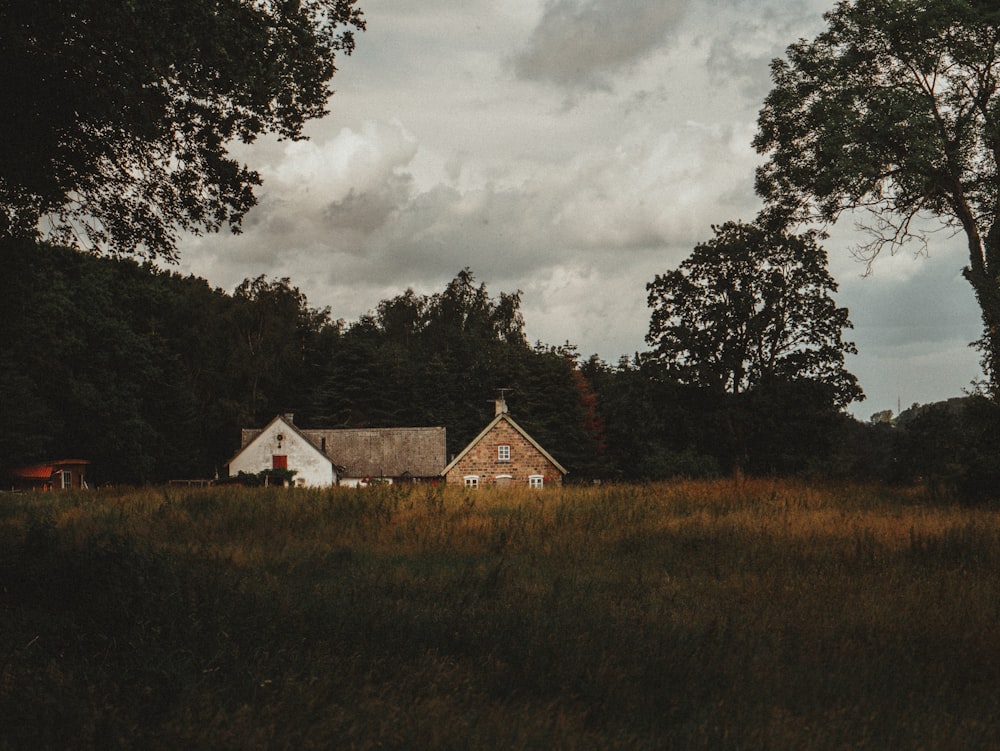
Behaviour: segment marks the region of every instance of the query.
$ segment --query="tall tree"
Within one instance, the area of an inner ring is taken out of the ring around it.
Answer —
[[[812,231],[798,236],[771,232],[753,224],[730,222],[714,228],[715,238],[698,245],[678,269],[659,275],[647,287],[651,318],[647,339],[659,359],[679,382],[738,395],[770,381],[810,380],[829,384],[831,402],[839,408],[862,396],[855,377],[844,369],[844,354],[856,351],[852,343],[842,340],[842,330],[851,327],[846,309],[837,307],[831,295],[838,287],[826,267],[826,254]]]
[[[822,408],[838,409],[863,396],[855,377],[845,369],[845,354],[856,349],[841,337],[844,329],[851,327],[847,310],[836,305],[832,295],[838,287],[826,268],[826,255],[813,231],[796,236],[737,221],[714,228],[715,238],[698,245],[678,269],[659,275],[647,287],[651,317],[647,341],[669,376],[681,384],[699,387],[717,395],[726,408],[734,465],[741,470],[746,458],[746,443],[755,403],[768,402],[767,415],[776,408],[770,395],[790,392],[793,384],[812,383],[811,402]]]
[[[252,280],[246,279],[235,289],[230,315],[235,341],[231,349],[233,359],[231,365],[232,378],[240,381],[244,390],[243,402],[249,410],[243,419],[252,422],[267,419],[275,412],[305,406],[313,401],[309,392],[322,374],[321,360],[326,353],[325,347],[317,346],[325,331],[337,326],[331,322],[329,308],[311,309],[305,295],[286,278],[267,280],[263,275]]]
[[[1000,7],[990,0],[842,0],[826,17],[828,29],[814,39],[790,45],[785,58],[772,62],[773,87],[760,113],[754,146],[769,159],[757,172],[757,189],[778,221],[834,221],[846,211],[868,212],[871,241],[859,249],[870,260],[887,246],[892,250],[911,238],[927,244],[925,217],[934,217],[965,235],[969,262],[963,273],[975,292],[984,322],[983,361],[996,391],[1000,374],[1000,65]]]
[[[365,28],[355,0],[156,0],[47,0],[40,3],[0,1],[0,48],[4,53],[4,74],[0,78],[0,99],[8,104],[0,124],[0,236],[35,237],[44,226],[50,238],[69,245],[99,246],[114,253],[174,258],[177,230],[214,231],[227,224],[236,231],[244,214],[254,205],[259,175],[228,155],[231,141],[251,142],[266,132],[293,139],[301,138],[305,121],[325,114],[337,53],[350,54],[354,45],[353,30]]]

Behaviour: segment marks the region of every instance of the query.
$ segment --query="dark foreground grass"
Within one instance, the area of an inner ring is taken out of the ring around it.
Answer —
[[[0,497],[0,749],[981,749],[1000,748],[1000,531],[996,512],[922,503],[920,494],[751,482],[737,492],[729,483],[553,490],[538,494],[469,494],[426,487],[322,491],[203,489]]]

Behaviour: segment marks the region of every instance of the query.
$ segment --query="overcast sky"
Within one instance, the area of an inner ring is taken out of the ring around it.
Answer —
[[[770,86],[769,62],[797,38],[816,36],[831,0],[360,0],[369,24],[352,57],[341,57],[328,117],[307,127],[308,142],[263,141],[237,153],[264,177],[259,204],[244,220],[244,232],[183,240],[181,270],[193,272],[230,291],[246,276],[290,277],[315,307],[330,306],[334,317],[351,321],[410,287],[419,293],[437,293],[466,265],[493,295],[520,290],[528,338],[551,344],[574,343],[585,358],[594,352],[610,363],[644,349],[649,318],[645,286],[655,275],[675,267],[724,220],[752,220],[761,206],[753,191],[754,168],[761,160],[751,147],[757,112]],[[979,375],[978,356],[967,344],[981,334],[973,292],[959,274],[965,261],[960,240],[938,233],[927,257],[914,258],[915,248],[877,260],[869,277],[849,249],[864,238],[845,222],[825,244],[840,290],[837,301],[850,309],[859,354],[848,362],[869,398],[850,410],[863,419],[880,410],[956,397]]]

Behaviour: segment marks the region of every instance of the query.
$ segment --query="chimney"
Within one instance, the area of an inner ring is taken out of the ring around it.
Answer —
[[[287,424],[294,424],[294,413],[284,413],[283,418]]]
[[[504,398],[501,396],[495,400],[495,416],[507,413],[508,409]]]

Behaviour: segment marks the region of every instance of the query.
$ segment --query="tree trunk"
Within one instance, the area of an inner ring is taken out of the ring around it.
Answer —
[[[978,345],[982,355],[982,365],[987,379],[990,395],[996,400],[1000,400],[1000,330],[1000,283],[994,279],[987,278],[974,281],[970,279],[980,306],[983,323],[983,335]]]
[[[964,269],[963,274],[974,290],[980,308],[983,325],[983,333],[979,346],[982,356],[982,364],[988,383],[990,394],[995,399],[1000,399],[1000,275],[1000,234],[998,230],[999,224],[993,224],[981,249],[977,238],[970,238],[970,265]]]
[[[969,264],[963,271],[963,275],[973,288],[981,313],[983,324],[983,335],[977,344],[982,354],[981,363],[986,377],[990,395],[995,400],[1000,400],[1000,323],[1000,235],[1000,219],[994,221],[987,227],[980,227],[964,195],[956,203],[956,215],[968,240]],[[996,206],[1000,217],[1000,200]]]
[[[728,430],[732,455],[732,474],[734,485],[738,487],[742,486],[748,459],[748,448],[746,443],[745,416],[739,403],[739,393],[730,395],[725,421]]]

